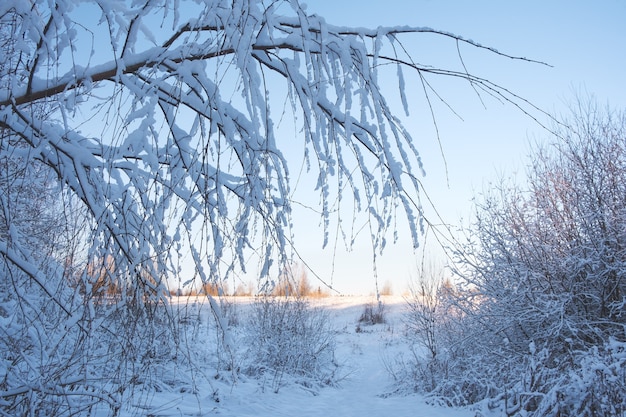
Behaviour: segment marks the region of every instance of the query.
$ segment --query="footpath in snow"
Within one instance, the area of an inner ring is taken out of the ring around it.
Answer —
[[[196,398],[188,394],[176,396],[169,392],[165,397],[155,398],[155,409],[151,410],[153,415],[166,416],[198,416],[213,415],[229,417],[277,417],[284,416],[315,417],[351,416],[360,417],[408,416],[415,417],[426,416],[467,417],[475,415],[470,411],[427,405],[420,395],[388,394],[393,391],[392,380],[386,367],[400,353],[408,351],[403,336],[402,312],[405,305],[401,297],[385,298],[386,324],[361,325],[361,330],[357,331],[358,320],[368,302],[372,302],[372,297],[333,297],[312,301],[313,306],[319,305],[327,309],[337,332],[337,344],[336,357],[342,365],[341,372],[344,376],[337,385],[312,390],[295,383],[282,386],[277,394],[268,386],[272,383],[242,376],[236,384],[230,386],[219,382],[206,387],[206,393],[202,392]],[[215,401],[214,389],[219,386],[219,402]]]

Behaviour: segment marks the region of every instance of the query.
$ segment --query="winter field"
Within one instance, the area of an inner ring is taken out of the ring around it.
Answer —
[[[491,29],[493,45],[421,23],[366,27],[334,25],[296,0],[54,0],[0,0],[0,416],[378,416],[626,416],[626,111],[583,96],[551,115],[548,110],[560,91],[527,68],[553,68],[548,50],[532,56],[543,41],[530,41],[524,25],[522,50],[495,41],[510,28]],[[504,106],[538,127],[546,142],[530,140],[527,168],[485,184],[463,225],[438,213],[457,204],[432,197],[425,174],[440,172],[448,188],[456,171],[464,178],[477,167],[501,159],[472,137],[492,136],[510,155],[526,130],[490,111]],[[307,300],[279,298],[171,298],[176,293],[230,294],[222,284],[252,281],[254,290],[233,294],[301,294],[297,262],[320,278],[399,277],[422,254],[409,306],[402,298],[332,297]],[[614,92],[624,77],[595,76],[583,66],[623,68],[614,59],[624,42],[616,35],[625,26],[618,18],[610,31],[607,18],[596,18],[607,39],[591,41],[587,12],[580,24],[563,16],[546,20],[551,41],[559,31],[552,20],[567,22],[584,41],[552,42],[557,50],[571,42],[567,67],[580,68],[585,77],[603,78]],[[397,256],[392,274],[377,268],[392,244],[407,255]],[[444,266],[428,254],[429,241],[444,246]],[[600,60],[579,48],[584,43],[606,52]],[[544,106],[534,100],[533,89],[545,90]],[[474,135],[467,125],[447,125],[475,118]],[[446,149],[459,151],[460,158],[450,157],[449,176]],[[343,17],[333,6],[328,15]]]
[[[319,384],[284,374],[278,382],[275,373],[269,372],[257,377],[247,376],[245,372],[239,372],[234,383],[230,374],[220,375],[216,372],[215,359],[217,347],[216,330],[208,302],[204,298],[191,299],[184,297],[173,300],[186,318],[199,320],[187,323],[200,336],[190,349],[207,358],[193,383],[195,392],[188,392],[185,384],[166,386],[149,393],[152,398],[145,398],[146,394],[136,393],[137,403],[148,404],[137,408],[127,403],[121,415],[184,416],[199,416],[212,415],[245,417],[303,416],[468,416],[475,415],[472,411],[429,405],[422,396],[414,394],[394,393],[393,379],[388,369],[399,356],[410,354],[404,333],[403,314],[407,306],[402,296],[383,296],[385,324],[359,324],[359,320],[367,304],[375,303],[375,298],[366,296],[336,296],[309,300],[311,308],[320,308],[327,312],[336,343],[335,357],[338,364],[336,381],[329,385]],[[229,300],[229,319],[235,343],[244,336],[245,322],[254,302],[254,298],[236,297]],[[177,370],[173,367],[167,371],[176,374]],[[238,353],[245,358],[245,351]]]

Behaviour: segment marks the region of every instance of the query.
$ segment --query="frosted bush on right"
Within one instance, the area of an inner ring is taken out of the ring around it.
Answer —
[[[532,156],[524,186],[502,184],[485,196],[477,208],[475,223],[465,244],[456,251],[457,286],[446,294],[446,308],[454,308],[455,314],[437,322],[446,340],[445,366],[438,366],[434,385],[417,384],[418,389],[426,387],[431,394],[452,404],[482,404],[510,415],[538,415],[622,416],[626,409],[626,120],[623,113],[600,112],[593,104],[580,102],[572,120],[563,124],[556,141],[550,146],[536,149]],[[413,363],[415,369],[433,364],[434,358],[423,358]],[[450,326],[451,317],[457,324]]]

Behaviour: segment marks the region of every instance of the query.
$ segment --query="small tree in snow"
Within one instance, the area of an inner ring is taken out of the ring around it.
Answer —
[[[408,313],[406,316],[406,323],[410,333],[415,336],[417,342],[421,347],[427,351],[428,358],[433,361],[436,360],[439,352],[442,348],[442,344],[438,333],[441,329],[440,324],[444,317],[443,311],[445,307],[442,295],[450,284],[443,278],[443,270],[426,269],[422,267],[416,280],[411,283],[410,288],[410,296],[407,300],[408,308]]]

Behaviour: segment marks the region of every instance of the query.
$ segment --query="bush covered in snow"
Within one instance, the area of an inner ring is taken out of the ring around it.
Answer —
[[[377,303],[367,303],[364,307],[363,311],[360,316],[358,320],[359,324],[373,325],[377,324],[381,324],[385,323],[385,306],[383,302],[379,300]]]
[[[319,308],[313,308],[304,298],[260,297],[254,304],[246,328],[245,345],[248,346],[246,373],[250,375],[269,377],[272,382],[272,389],[277,393],[285,375],[300,377],[300,381],[307,385],[311,383],[333,384],[338,366],[335,360],[335,338],[333,329],[327,312]]]
[[[411,310],[413,317],[425,317],[424,312],[434,313],[427,317],[436,321],[435,330],[437,355],[416,358],[408,370],[418,377],[426,375],[428,383],[417,382],[416,387],[453,404],[471,404],[479,402],[509,415],[533,415],[622,416],[626,408],[626,119],[622,113],[605,115],[591,105],[578,112],[571,126],[561,130],[561,139],[550,148],[537,150],[530,166],[526,190],[514,186],[502,187],[487,197],[478,208],[476,223],[467,244],[457,252],[459,286],[438,289],[437,306],[442,314],[427,310],[418,301]],[[415,329],[423,335],[432,328],[423,325]]]

